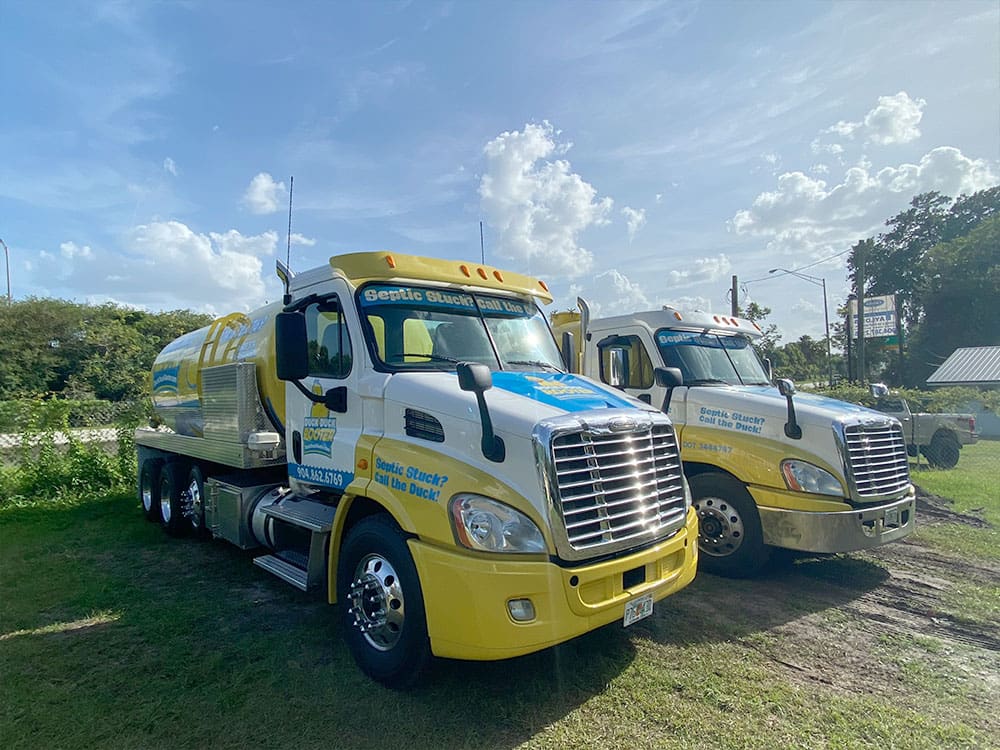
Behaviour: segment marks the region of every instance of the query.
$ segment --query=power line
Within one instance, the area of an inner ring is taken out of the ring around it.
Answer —
[[[813,262],[791,270],[788,273],[792,273],[804,270],[820,264],[832,259],[842,256],[852,251],[854,247],[852,247],[833,255],[822,258]],[[754,283],[771,279],[779,278],[770,274],[769,276],[743,281],[743,284]]]

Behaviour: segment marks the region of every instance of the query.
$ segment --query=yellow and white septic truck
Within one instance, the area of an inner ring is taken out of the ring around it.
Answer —
[[[565,371],[548,323],[537,306],[552,299],[543,281],[481,265],[379,252],[337,256],[321,267],[294,275],[278,263],[287,290],[283,301],[247,314],[229,315],[166,346],[153,365],[153,403],[164,427],[138,430],[139,494],[146,516],[173,534],[195,533],[227,540],[245,549],[266,548],[253,562],[302,590],[320,589],[341,610],[346,639],[359,666],[374,679],[393,686],[413,683],[431,655],[478,660],[504,659],[542,649],[617,620],[626,626],[652,612],[653,603],[690,583],[697,565],[697,527],[672,425],[664,414],[615,390]]]
[[[701,568],[735,577],[755,575],[765,564],[773,547],[823,553],[852,551],[876,546],[904,537],[915,529],[915,491],[910,481],[906,444],[899,421],[882,413],[826,397],[796,392],[790,380],[778,380],[776,388],[751,343],[762,335],[753,321],[729,316],[670,308],[591,320],[585,300],[578,300],[580,310],[554,314],[555,334],[572,334],[563,344],[574,369],[663,409],[671,418],[681,438],[682,459],[700,521]]]

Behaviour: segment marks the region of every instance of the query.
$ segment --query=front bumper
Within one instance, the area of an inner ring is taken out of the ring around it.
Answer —
[[[902,499],[867,507],[835,512],[818,512],[798,511],[766,506],[766,498],[757,497],[758,492],[753,493],[757,501],[765,543],[774,546],[811,552],[828,553],[845,552],[871,548],[903,538],[914,531],[916,503],[913,487]]]
[[[642,551],[591,565],[564,568],[547,561],[526,561],[497,556],[485,557],[426,544],[414,539],[409,542],[421,581],[432,651],[436,656],[472,660],[496,660],[518,656],[547,648],[622,618],[627,601],[651,592],[655,602],[681,589],[693,580],[697,565],[697,515],[689,509],[685,526],[669,539]],[[515,622],[508,613],[507,601],[522,598],[532,599],[536,618],[527,622]],[[625,573],[633,583],[626,587]]]

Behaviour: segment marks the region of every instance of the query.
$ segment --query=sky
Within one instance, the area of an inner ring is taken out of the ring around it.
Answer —
[[[254,308],[281,295],[273,266],[287,254],[289,189],[293,186],[291,268],[304,271],[339,253],[380,250],[476,261],[545,278],[557,300],[548,310],[569,309],[581,295],[597,315],[623,314],[664,304],[728,313],[732,275],[738,276],[740,302],[767,306],[784,342],[824,335],[823,280],[832,317],[849,292],[845,262],[852,244],[876,233],[918,193],[968,194],[1000,183],[1000,2],[465,2],[56,2],[6,0],[0,12],[0,237],[9,248],[9,279],[14,299],[36,296],[164,310],[186,308],[218,314]]]

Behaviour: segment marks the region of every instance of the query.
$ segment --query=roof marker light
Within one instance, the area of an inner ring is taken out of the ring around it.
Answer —
[[[547,284],[542,280],[538,280],[538,284],[544,291],[549,292],[549,290]]]
[[[502,283],[503,283],[503,278],[501,272],[498,270],[494,270],[493,275],[496,279],[498,281]]]
[[[676,311],[674,311],[673,316],[674,316],[676,320],[680,321],[684,320],[680,312]]]
[[[392,255],[386,255],[385,259],[389,267],[395,269],[396,267],[396,263]]]
[[[462,273],[467,277],[471,277],[471,274],[467,265],[463,264],[462,263],[459,267]]]
[[[488,276],[486,272],[483,268],[479,267],[477,271],[480,277],[484,280],[488,278]]]

